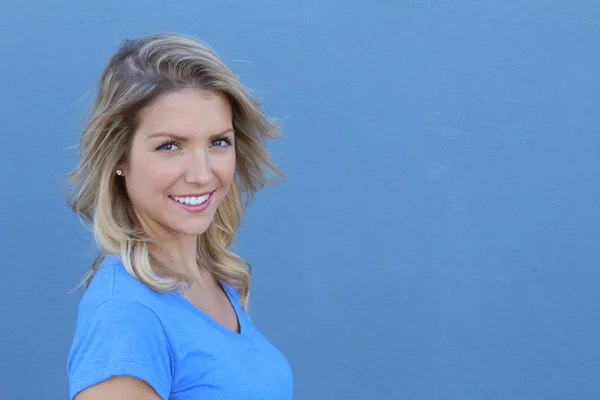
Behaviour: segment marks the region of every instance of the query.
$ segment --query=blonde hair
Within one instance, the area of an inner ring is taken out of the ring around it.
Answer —
[[[276,139],[279,135],[278,127],[261,110],[259,101],[247,92],[233,73],[213,51],[195,39],[181,34],[162,33],[127,41],[109,60],[102,73],[95,103],[90,117],[81,134],[79,165],[67,175],[74,188],[69,200],[70,206],[83,220],[91,225],[94,237],[99,249],[98,256],[83,283],[88,284],[100,264],[101,259],[108,254],[119,255],[127,271],[150,288],[162,292],[177,290],[184,284],[189,283],[184,276],[162,277],[156,274],[151,265],[160,265],[149,253],[149,245],[152,241],[142,230],[135,216],[123,183],[115,174],[116,165],[127,155],[142,110],[160,94],[190,88],[194,88],[224,94],[232,106],[236,157],[236,176],[227,195],[218,208],[213,221],[205,233],[199,237],[197,257],[198,263],[218,279],[234,288],[240,295],[241,304],[246,308],[250,287],[251,265],[229,250],[233,242],[245,208],[259,189],[270,182],[270,178],[281,179],[285,177],[273,163],[264,146],[265,139]]]

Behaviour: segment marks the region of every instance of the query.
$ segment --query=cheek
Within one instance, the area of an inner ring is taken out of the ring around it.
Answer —
[[[131,164],[131,170],[129,174],[129,178],[131,189],[138,195],[150,196],[162,193],[169,188],[177,177],[177,170],[167,163],[156,162],[158,161],[148,157],[145,159],[138,159],[137,162]]]
[[[147,167],[142,173],[149,185],[157,189],[164,188],[170,185],[173,181],[177,174],[173,172],[167,168],[154,165]]]
[[[220,172],[220,179],[223,185],[229,188],[233,180],[235,175],[236,163],[235,154],[226,161],[223,165]]]

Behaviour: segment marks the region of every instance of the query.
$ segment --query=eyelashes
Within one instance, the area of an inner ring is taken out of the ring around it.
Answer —
[[[169,147],[178,146],[178,142],[174,140],[168,140],[163,142],[154,150],[159,151],[163,151],[170,152],[174,150],[171,148],[166,148]]]
[[[221,142],[225,143],[227,146],[231,146],[232,142],[231,138],[228,136],[223,136],[223,137],[215,139],[212,143]],[[224,146],[216,146],[219,147],[226,147]]]
[[[170,139],[163,142],[155,149],[156,151],[171,152],[175,151],[175,147],[181,148],[180,143],[175,140]],[[229,136],[224,136],[214,139],[211,143],[211,147],[227,147],[231,146],[233,141]]]

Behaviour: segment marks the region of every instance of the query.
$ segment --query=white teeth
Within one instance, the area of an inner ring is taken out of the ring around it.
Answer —
[[[182,204],[191,205],[198,205],[203,203],[208,199],[209,195],[203,195],[205,196],[191,197],[186,197],[172,196],[175,200]]]

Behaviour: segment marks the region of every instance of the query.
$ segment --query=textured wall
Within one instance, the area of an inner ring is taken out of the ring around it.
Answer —
[[[255,265],[251,315],[260,328],[290,359],[296,378],[296,399],[600,399],[600,269],[600,123],[600,9],[596,1],[549,2],[545,0],[423,1],[177,1],[0,1],[0,127],[2,290],[0,294],[0,399],[62,399],[67,397],[66,358],[74,326],[79,294],[68,294],[88,265],[93,249],[91,237],[64,205],[63,175],[76,164],[75,146],[92,88],[107,58],[125,38],[166,29],[195,35],[214,47],[265,103],[266,111],[283,122],[286,136],[270,148],[290,180],[261,194],[248,214],[235,249]]]

